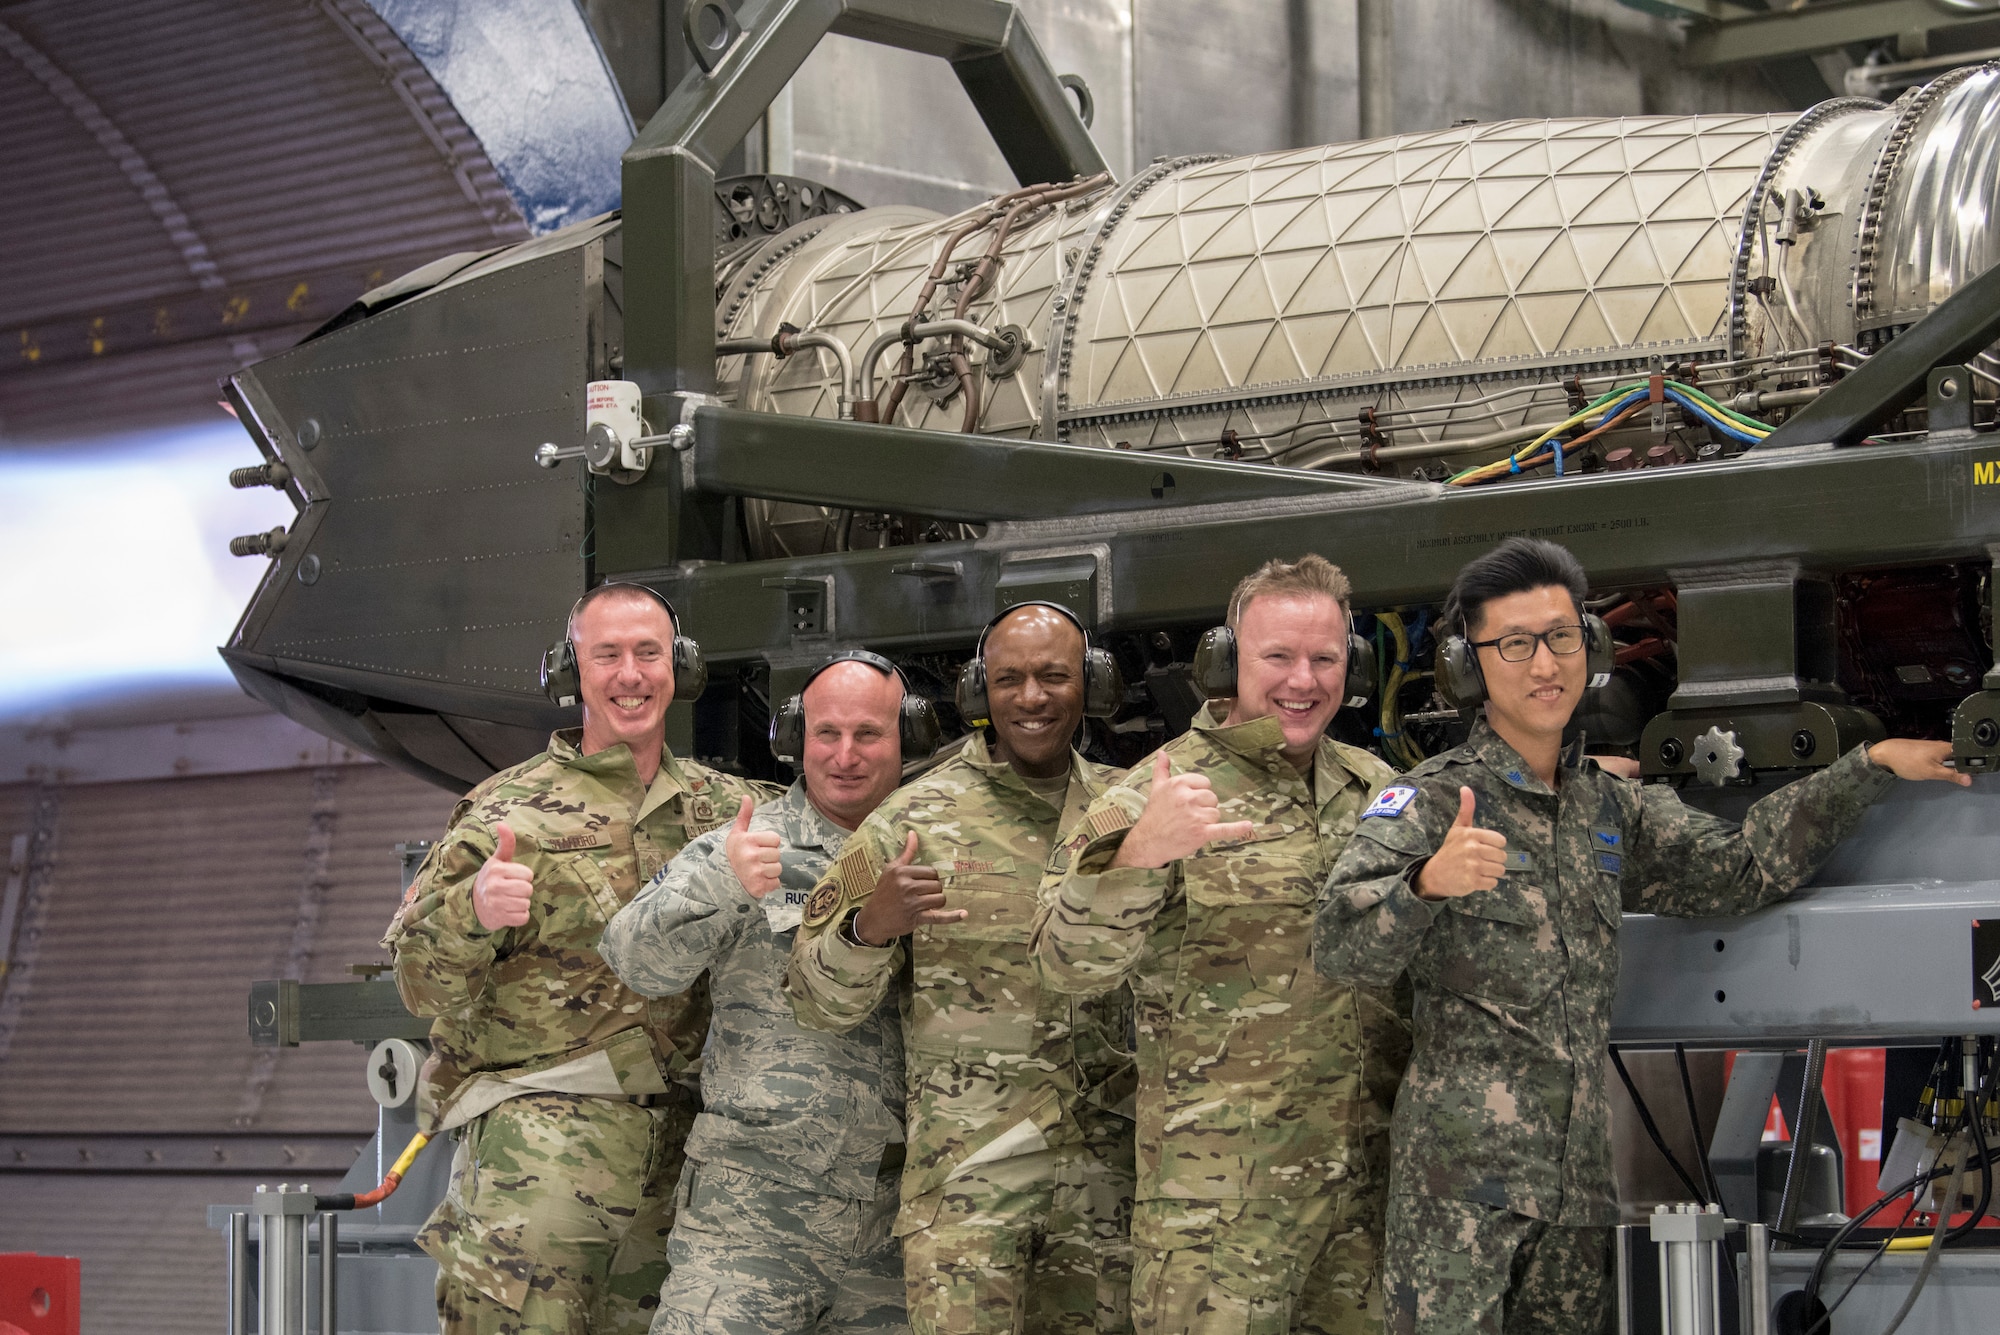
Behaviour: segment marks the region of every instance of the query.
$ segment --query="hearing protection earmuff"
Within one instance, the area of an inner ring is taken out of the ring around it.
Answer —
[[[680,633],[680,617],[670,602],[656,590],[638,582],[606,581],[577,600],[567,618],[564,639],[544,652],[540,667],[540,680],[543,692],[552,703],[565,707],[577,705],[580,695],[578,665],[574,638],[574,620],[586,602],[610,588],[634,590],[656,601],[667,613],[674,630],[672,657],[676,700],[693,700],[701,695],[707,683],[708,671],[697,642]]]
[[[1231,698],[1237,693],[1237,647],[1235,634],[1229,626],[1221,625],[1206,631],[1196,646],[1193,669],[1196,684],[1208,699]],[[1376,663],[1373,647],[1365,638],[1350,632],[1343,704],[1351,708],[1363,706],[1375,689]]]
[[[974,653],[961,670],[955,693],[957,708],[968,726],[983,726],[991,723],[984,650],[989,635],[1002,619],[1025,607],[1043,607],[1053,610],[1075,625],[1084,638],[1083,672],[1085,717],[1111,718],[1123,702],[1125,683],[1113,655],[1107,650],[1091,647],[1088,629],[1073,612],[1059,604],[1042,600],[1029,600],[1009,605],[994,616],[981,631]]]
[[[1487,692],[1476,649],[1468,639],[1465,625],[1461,622],[1460,633],[1446,637],[1438,647],[1436,661],[1436,682],[1448,699],[1460,709],[1474,708],[1486,700]],[[1608,684],[1615,664],[1615,645],[1609,626],[1595,614],[1583,613],[1580,620],[1584,627],[1588,677],[1586,689],[1593,690]]]
[[[798,768],[804,748],[806,727],[802,695],[817,677],[839,662],[859,662],[885,675],[893,675],[902,683],[903,695],[899,708],[898,725],[901,756],[905,763],[931,756],[942,742],[942,730],[932,703],[912,690],[905,674],[887,658],[869,651],[856,649],[837,653],[813,670],[799,689],[772,716],[769,733],[770,750],[775,758]]]

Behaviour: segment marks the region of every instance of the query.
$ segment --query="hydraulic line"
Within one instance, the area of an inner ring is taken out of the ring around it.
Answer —
[[[1378,660],[1386,664],[1377,732],[1395,762],[1405,768],[1412,768],[1426,757],[1404,733],[1399,698],[1400,688],[1416,676],[1411,671],[1411,651],[1412,637],[1406,630],[1399,613],[1386,612],[1377,614],[1378,632],[1386,632],[1394,642],[1393,660],[1382,654],[1378,642]]]
[[[1884,1334],[1892,1334],[1915,1302],[1943,1246],[1965,1236],[1980,1223],[1991,1204],[1992,1168],[1982,1115],[1991,1098],[1991,1073],[1979,1074],[1977,1057],[1983,1045],[1976,1040],[1969,1047],[1961,1046],[1962,1072],[1960,1098],[1949,1102],[1937,1099],[1947,1068],[1943,1050],[1919,1104],[1931,1104],[1934,1110],[1952,1109],[1961,1124],[1954,1137],[1970,1137],[1972,1156],[1945,1150],[1952,1163],[1950,1185],[1940,1202],[1933,1233],[1926,1237],[1891,1237],[1881,1242],[1870,1259],[1806,1335],[1817,1335],[1879,1257],[1890,1252],[1927,1251],[1926,1261],[1903,1304],[1904,1309]],[[1891,1188],[1834,1234],[1823,1249],[1803,1289],[1808,1296],[1816,1297],[1832,1259],[1851,1234],[1888,1205],[1946,1175],[1947,1169],[1934,1166]],[[1961,1225],[1946,1229],[1964,1174],[1976,1161],[1982,1178],[1981,1194],[1973,1212]]]
[[[1608,1052],[1614,1067],[1632,1100],[1644,1128],[1655,1147],[1687,1190],[1691,1198],[1701,1198],[1704,1194],[1703,1190],[1685,1170],[1666,1142],[1616,1047],[1611,1047]]]
[[[368,1191],[356,1194],[323,1195],[315,1197],[319,1210],[342,1211],[367,1208],[380,1204],[396,1191],[411,1166],[431,1139],[424,1132],[414,1135],[378,1185]]]
[[[1939,1207],[1936,1224],[1928,1243],[1924,1259],[1903,1301],[1881,1335],[1894,1335],[1910,1312],[1935,1267],[1948,1231],[1952,1205],[1957,1199],[1967,1160],[1962,1153],[1954,1157],[1954,1164],[1945,1196]],[[1984,1161],[1984,1138],[1977,1133],[1979,1119],[1975,1108],[1970,1120],[1981,1155]],[[1985,1178],[1990,1183],[1991,1165],[1982,1165]],[[1978,1222],[1976,1217],[1970,1223]]]
[[[1713,1172],[1708,1151],[1703,1142],[1702,1130],[1697,1110],[1686,1053],[1685,1044],[1677,1042],[1674,1046],[1674,1053],[1684,1099],[1692,1141],[1695,1147],[1697,1164],[1706,1190],[1705,1201],[1720,1206],[1721,1198],[1718,1182]]]
[[[909,327],[919,325],[945,275],[958,246],[973,233],[993,226],[993,236],[987,249],[963,276],[952,318],[964,321],[973,301],[991,285],[1004,245],[1016,223],[1028,213],[1090,193],[1111,183],[1108,172],[1065,184],[1046,184],[1024,187],[996,197],[980,215],[948,234],[913,304]],[[961,429],[969,433],[976,428],[979,409],[979,390],[973,379],[963,336],[954,335],[948,349],[954,373],[967,401]],[[915,368],[915,341],[905,340],[904,352],[886,402],[876,404],[874,420],[892,424]]]

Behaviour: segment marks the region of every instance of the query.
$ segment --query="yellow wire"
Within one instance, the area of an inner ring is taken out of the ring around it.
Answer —
[[[389,1175],[399,1177],[406,1173],[419,1154],[429,1143],[430,1137],[422,1132],[414,1135],[392,1166]]]
[[[1413,767],[1424,759],[1420,750],[1402,734],[1400,714],[1396,704],[1401,686],[1409,679],[1405,665],[1409,657],[1409,643],[1401,617],[1395,613],[1379,613],[1378,618],[1393,636],[1396,648],[1395,658],[1385,685],[1380,711],[1380,723],[1385,749],[1391,753],[1391,759],[1407,767]]]

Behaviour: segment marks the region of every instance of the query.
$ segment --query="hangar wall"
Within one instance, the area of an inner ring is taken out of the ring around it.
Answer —
[[[259,1182],[308,1182],[330,1190],[374,1129],[376,1110],[362,1081],[363,1048],[343,1043],[253,1049],[246,1039],[246,997],[251,980],[351,981],[349,965],[373,961],[399,885],[396,843],[435,836],[450,811],[452,796],[374,763],[341,763],[254,772],[112,783],[0,785],[0,846],[13,852],[5,897],[15,905],[12,937],[0,946],[0,1249],[83,1257],[84,1329],[94,1335],[210,1335],[225,1324],[223,1242],[205,1224],[205,1206],[243,1200]]]
[[[1022,6],[1056,69],[1083,76],[1096,101],[1093,136],[1115,173],[1122,176],[1164,154],[1240,154],[1360,138],[1353,0],[1026,0]],[[1463,119],[1782,110],[1796,106],[1754,69],[1702,74],[1680,70],[1666,55],[1681,39],[1672,25],[1606,0],[1511,3],[1507,0],[1451,0],[1448,4],[1396,5],[1392,77],[1396,131],[1437,129]],[[839,37],[823,44],[792,83],[791,135],[796,169],[870,204],[900,202],[954,212],[1014,183],[944,63]],[[1441,59],[1439,53],[1480,51],[1477,62]]]

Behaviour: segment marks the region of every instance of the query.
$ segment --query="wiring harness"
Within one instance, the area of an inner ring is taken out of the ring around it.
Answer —
[[[1774,428],[1727,407],[1686,382],[1663,378],[1619,386],[1528,442],[1508,458],[1460,472],[1448,480],[1452,486],[1467,486],[1519,474],[1552,463],[1555,475],[1563,475],[1565,457],[1625,422],[1628,418],[1655,403],[1673,402],[1700,424],[1740,444],[1757,444]],[[1594,421],[1595,425],[1573,435],[1565,435]]]

